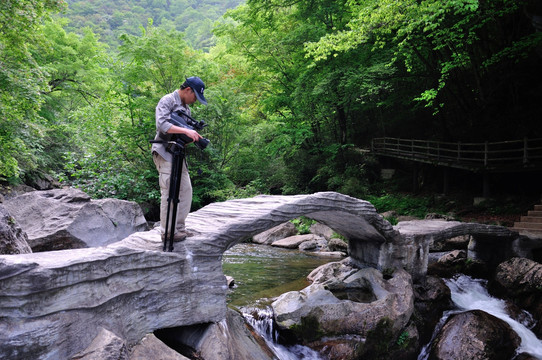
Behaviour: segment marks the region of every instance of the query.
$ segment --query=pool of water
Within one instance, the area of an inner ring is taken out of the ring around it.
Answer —
[[[255,306],[265,306],[272,302],[272,299],[288,291],[300,290],[310,284],[306,279],[309,273],[320,265],[339,260],[335,258],[324,258],[313,255],[307,252],[249,243],[243,243],[235,246],[224,253],[223,260],[223,271],[225,275],[233,277],[235,281],[235,287],[229,290],[227,301],[230,306],[238,307],[250,305]]]

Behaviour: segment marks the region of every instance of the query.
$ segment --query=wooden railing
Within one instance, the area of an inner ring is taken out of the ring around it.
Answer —
[[[525,170],[542,168],[542,138],[497,142],[472,143],[452,142],[390,138],[376,138],[372,140],[372,152],[378,155],[387,156],[451,167],[461,168],[473,171],[490,171]]]

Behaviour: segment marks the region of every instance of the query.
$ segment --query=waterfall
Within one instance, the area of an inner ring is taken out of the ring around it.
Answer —
[[[466,275],[462,275],[452,279],[445,280],[447,286],[450,288],[452,300],[458,309],[444,314],[435,331],[433,337],[434,338],[449,316],[455,313],[472,310],[482,310],[508,323],[521,339],[521,346],[516,350],[520,353],[525,352],[538,359],[542,359],[542,341],[538,339],[534,333],[525,325],[511,318],[506,309],[506,305],[504,301],[490,296],[486,288],[486,281],[472,278]],[[431,338],[431,342],[424,347],[417,360],[426,360],[429,354],[430,346],[433,340]]]
[[[262,337],[268,346],[273,352],[277,359],[282,360],[323,360],[319,353],[307,347],[300,345],[285,346],[277,343],[278,333],[274,327],[273,314],[271,307],[267,307],[263,309],[254,308],[246,309],[242,309],[242,313],[246,320]]]

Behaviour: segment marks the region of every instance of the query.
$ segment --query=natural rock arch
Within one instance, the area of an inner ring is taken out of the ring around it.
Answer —
[[[349,239],[349,254],[356,265],[380,268],[404,268],[416,277],[424,275],[427,257],[429,238],[439,232],[428,233],[422,240],[415,237],[403,236],[378,214],[370,202],[331,192],[309,195],[283,196],[262,196],[213,204],[189,215],[187,225],[196,234],[181,243],[176,243],[174,253],[163,252],[158,230],[136,233],[121,241],[108,246],[40,253],[0,256],[0,348],[0,358],[23,359],[31,357],[37,359],[69,358],[87,347],[103,328],[125,339],[130,346],[156,329],[220,321],[226,317],[226,296],[227,288],[221,262],[224,251],[256,234],[289,220],[303,215],[325,224]]]

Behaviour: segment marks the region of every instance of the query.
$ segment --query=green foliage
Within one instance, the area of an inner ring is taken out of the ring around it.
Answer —
[[[367,200],[373,204],[379,213],[390,211],[395,211],[399,215],[414,216],[420,218],[425,218],[425,215],[430,212],[443,212],[444,208],[444,204],[439,203],[433,196],[415,196],[407,194],[400,194],[386,193],[379,196],[371,195],[367,196],[366,200]]]
[[[113,49],[117,48],[122,42],[118,40],[122,34],[139,35],[141,26],[146,26],[149,18],[157,26],[169,31],[184,32],[187,36],[188,41],[193,48],[205,50],[209,50],[214,44],[214,39],[211,32],[213,22],[219,19],[226,10],[236,6],[241,2],[237,0],[214,1],[204,0],[185,0],[151,1],[125,0],[110,1],[100,0],[91,1],[81,0],[67,0],[69,6],[63,17],[70,19],[70,23],[67,28],[71,32],[78,32],[82,29],[89,28]]]
[[[312,225],[317,223],[316,221],[303,216],[302,217],[290,220],[290,222],[294,224],[300,234],[309,234],[310,232],[310,228]]]

